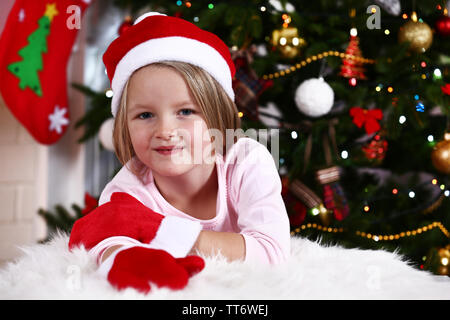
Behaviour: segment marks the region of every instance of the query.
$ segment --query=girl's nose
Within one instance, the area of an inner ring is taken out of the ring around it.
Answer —
[[[176,134],[176,129],[174,125],[170,120],[166,119],[161,119],[161,121],[159,121],[157,132],[157,137],[165,140],[172,139]]]

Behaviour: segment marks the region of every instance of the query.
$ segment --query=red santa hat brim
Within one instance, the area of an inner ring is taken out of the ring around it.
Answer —
[[[186,62],[202,68],[218,81],[230,98],[234,101],[234,92],[232,86],[232,79],[235,73],[235,67],[228,48],[225,43],[212,33],[201,29],[189,22],[179,18],[153,13],[147,13],[136,20],[135,24],[127,30],[119,37],[112,42],[102,57],[110,80],[113,93],[111,108],[114,117],[117,113],[122,92],[126,83],[134,71],[149,64],[168,60]]]

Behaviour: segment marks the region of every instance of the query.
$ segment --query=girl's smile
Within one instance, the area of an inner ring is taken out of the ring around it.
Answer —
[[[183,151],[183,147],[169,146],[171,147],[162,147],[154,149],[157,152],[162,155],[170,155],[181,151],[182,149]]]

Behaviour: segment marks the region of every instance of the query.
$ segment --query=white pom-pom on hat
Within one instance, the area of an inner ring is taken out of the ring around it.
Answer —
[[[324,115],[328,113],[331,109],[333,105],[334,101],[334,92],[327,82],[326,83],[322,77],[318,78],[314,78],[306,80],[300,84],[295,93],[295,101],[298,108],[302,113],[310,117],[319,117]]]

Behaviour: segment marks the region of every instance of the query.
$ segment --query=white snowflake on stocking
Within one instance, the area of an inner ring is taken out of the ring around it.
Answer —
[[[69,120],[66,118],[64,116],[67,111],[67,109],[66,108],[62,108],[60,109],[58,105],[56,105],[53,114],[50,114],[49,117],[50,122],[49,131],[57,130],[55,131],[59,134],[63,133],[62,132],[62,126],[67,125],[69,124]]]
[[[25,18],[25,12],[23,8],[19,11],[19,15],[18,19],[19,17],[19,22],[23,22]]]

